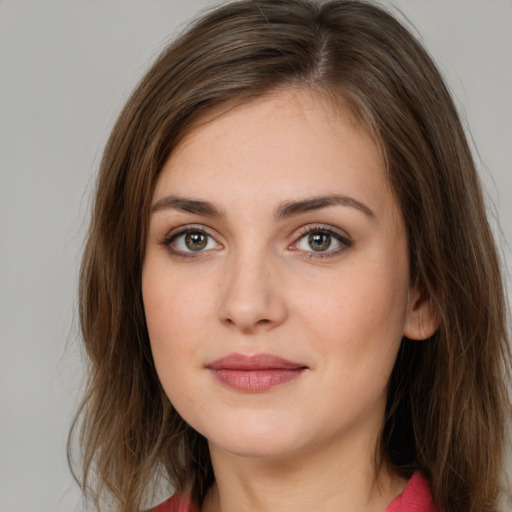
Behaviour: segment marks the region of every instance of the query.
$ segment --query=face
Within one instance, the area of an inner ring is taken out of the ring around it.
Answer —
[[[307,92],[279,92],[234,109],[197,128],[184,140],[166,163],[155,187],[142,279],[144,305],[155,366],[164,389],[179,414],[217,449],[240,455],[258,457],[283,457],[334,443],[366,443],[377,438],[383,420],[387,385],[402,336],[410,332],[417,306],[417,292],[410,287],[407,241],[399,208],[386,179],[383,160],[371,137],[320,97]]]

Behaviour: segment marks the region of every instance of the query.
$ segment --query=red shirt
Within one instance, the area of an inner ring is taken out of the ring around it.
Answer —
[[[428,481],[419,473],[414,473],[403,493],[399,496],[386,508],[384,512],[442,512],[432,502]]]
[[[438,508],[434,506],[431,498],[428,481],[418,473],[415,473],[410,480],[404,492],[393,501],[383,512],[441,512]],[[151,512],[199,512],[195,506],[191,504],[189,499],[180,495],[175,495],[166,501],[152,510]]]

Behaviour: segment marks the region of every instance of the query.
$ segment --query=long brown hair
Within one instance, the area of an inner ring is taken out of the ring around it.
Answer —
[[[421,342],[404,339],[389,384],[387,412],[379,450],[395,470],[406,476],[419,470],[429,479],[434,502],[448,512],[496,512],[501,489],[507,423],[511,410],[506,385],[510,370],[506,303],[499,262],[475,167],[459,117],[441,75],[421,45],[393,16],[368,2],[340,0],[317,3],[305,0],[244,0],[216,8],[203,17],[162,53],[129,99],[112,132],[101,163],[91,223],[80,274],[80,316],[82,336],[89,360],[87,390],[72,430],[80,436],[83,460],[82,487],[90,491],[99,510],[101,494],[110,494],[124,512],[138,512],[156,470],[162,471],[179,491],[189,492],[199,502],[214,478],[206,441],[179,417],[162,390],[152,360],[141,295],[141,274],[150,202],[157,176],[181,138],[210,111],[259,97],[277,88],[296,87],[314,89],[349,105],[364,127],[378,140],[386,160],[390,180],[405,219],[410,247],[411,278],[423,287],[440,317],[440,327],[432,338]]]

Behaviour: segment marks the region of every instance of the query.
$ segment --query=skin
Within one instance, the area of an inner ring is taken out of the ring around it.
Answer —
[[[383,159],[372,138],[349,116],[315,93],[298,90],[277,92],[234,109],[192,130],[166,163],[156,184],[142,277],[144,306],[156,369],[166,394],[185,420],[208,439],[216,480],[202,506],[202,511],[310,511],[322,502],[322,511],[381,511],[403,490],[405,483],[385,466],[376,474],[374,456],[384,415],[388,382],[402,336],[417,340],[430,336],[436,327],[424,295],[410,283],[407,238],[397,202],[386,179]],[[210,362],[232,353],[249,355],[268,353],[299,363],[307,368],[295,379],[262,392],[247,393],[232,389],[219,382],[207,367]],[[334,195],[343,196],[345,202],[276,216],[286,203]],[[211,203],[216,211],[181,212],[182,204],[169,196]],[[206,246],[194,251],[187,246],[183,226],[196,231],[187,237],[205,236]],[[327,246],[315,251],[305,230],[311,228]]]

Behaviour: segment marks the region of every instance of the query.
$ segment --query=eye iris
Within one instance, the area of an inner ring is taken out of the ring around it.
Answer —
[[[187,233],[185,237],[185,243],[188,249],[192,251],[197,251],[203,249],[207,244],[207,237],[202,233],[195,232],[193,233]]]
[[[315,234],[310,234],[308,238],[308,242],[311,248],[315,251],[323,251],[329,248],[331,241],[331,237],[329,234],[321,233],[313,233]]]

